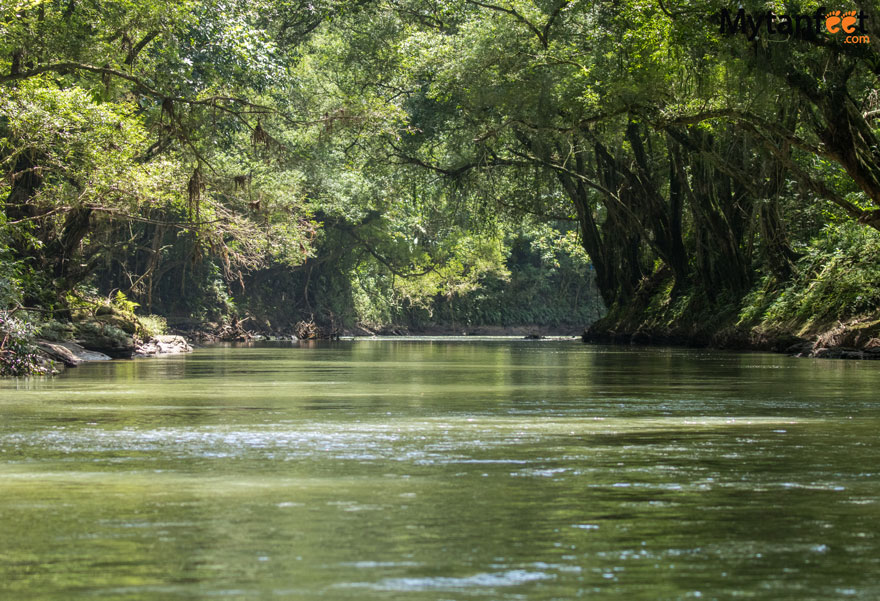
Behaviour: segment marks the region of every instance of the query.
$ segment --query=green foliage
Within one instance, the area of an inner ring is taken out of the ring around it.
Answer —
[[[301,174],[285,166],[281,143],[266,131],[286,108],[273,105],[273,97],[285,97],[290,56],[273,39],[279,32],[266,19],[269,14],[284,18],[285,28],[312,27],[330,10],[320,3],[309,15],[294,15],[294,7],[227,1],[206,4],[182,1],[125,3],[99,1],[83,3],[18,3],[0,8],[0,89],[0,196],[7,198],[5,212],[10,262],[31,260],[30,268],[46,280],[26,286],[22,294],[36,304],[50,305],[81,288],[120,289],[148,308],[168,292],[161,279],[196,279],[215,270],[196,265],[204,261],[219,269],[225,282],[241,280],[244,273],[276,262],[293,266],[302,262],[316,227],[302,201]]]
[[[128,331],[110,323],[106,323],[99,321],[82,321],[74,324],[74,334],[76,339],[101,340],[105,343],[116,344],[122,346],[131,341],[131,336],[135,331]]]
[[[39,323],[36,328],[34,334],[39,337],[51,341],[69,341],[73,340],[74,334],[74,326],[69,322],[64,322],[53,319],[46,319]]]
[[[140,306],[139,304],[128,299],[122,291],[117,291],[110,303],[114,309],[125,314],[134,315],[136,308]]]
[[[506,252],[505,270],[507,275],[503,278],[493,274],[483,280],[483,285],[455,299],[445,299],[448,306],[437,310],[438,316],[451,315],[453,322],[476,326],[481,325],[512,326],[528,324],[577,327],[595,320],[603,310],[590,274],[590,262],[572,230],[558,230],[545,223],[526,223],[508,233],[505,240]]]
[[[137,317],[143,333],[146,338],[153,337],[166,334],[168,330],[167,320],[161,316],[151,314]]]
[[[577,326],[595,319],[602,308],[596,290],[591,286],[590,264],[573,231],[556,229],[545,223],[531,222],[482,238],[471,236],[447,239],[445,258],[425,273],[403,277],[390,271],[389,267],[368,254],[360,258],[351,271],[350,293],[343,294],[333,293],[335,298],[351,298],[351,307],[337,307],[335,313],[344,325],[362,324],[374,328],[401,324],[412,328],[441,327],[513,326],[520,325]],[[316,306],[325,306],[325,301],[317,299]]]
[[[754,323],[758,321],[766,325],[795,324],[804,329],[846,320],[863,314],[875,312],[880,305],[880,268],[876,260],[880,253],[880,232],[847,222],[827,225],[820,235],[814,239],[799,262],[797,274],[791,280],[775,287],[769,279],[759,288],[748,296],[740,317],[742,323]]]
[[[622,319],[678,322],[734,307],[760,281],[742,315],[743,321],[828,319],[876,308],[873,267],[853,249],[875,247],[854,222],[880,229],[880,183],[875,48],[824,42],[721,36],[707,17],[727,4],[710,0],[694,3],[474,2],[306,0],[90,2],[13,2],[0,8],[0,191],[5,201],[0,233],[0,301],[10,308],[26,305],[97,312],[93,299],[106,296],[113,311],[133,319],[135,309],[182,319],[232,321],[249,316],[271,328],[313,317],[339,325],[586,324],[602,312],[599,296]],[[748,2],[746,10],[766,10],[765,4]]]
[[[27,321],[13,315],[6,311],[0,311],[0,376],[21,376],[40,375],[48,373],[48,367],[44,365],[31,342],[34,332],[33,326]]]
[[[21,262],[13,259],[12,254],[9,248],[0,242],[0,309],[7,310],[13,309],[21,305],[23,292],[22,291],[23,271]]]

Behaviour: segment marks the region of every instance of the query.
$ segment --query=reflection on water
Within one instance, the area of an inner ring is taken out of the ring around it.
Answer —
[[[469,340],[353,341],[299,347],[289,344],[201,349],[189,356],[87,365],[54,379],[0,382],[0,599],[461,599],[570,599],[596,595],[607,599],[874,599],[880,597],[880,467],[879,365],[798,359],[769,355],[584,346],[571,341]]]

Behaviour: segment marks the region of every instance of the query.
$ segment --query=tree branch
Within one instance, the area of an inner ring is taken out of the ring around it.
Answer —
[[[468,3],[492,10],[509,14],[522,23],[537,36],[541,44],[545,48],[547,48],[548,44],[543,32],[530,21],[514,9],[481,2],[477,0],[467,0]]]
[[[159,33],[158,31],[153,31],[148,33],[134,46],[130,50],[125,60],[125,65],[132,65],[137,56]]]
[[[348,228],[344,230],[377,260],[387,268],[395,275],[406,279],[410,278],[423,276],[436,270],[436,266],[432,265],[424,271],[415,273],[404,273],[399,271],[392,265],[390,261],[383,257],[376,251],[363,239],[356,234],[353,228]]]
[[[653,120],[654,125],[660,129],[669,130],[670,125],[694,125],[705,121],[722,118],[731,118],[780,137],[794,146],[809,153],[826,158],[834,159],[833,155],[823,148],[809,143],[776,123],[768,121],[752,113],[735,109],[717,109],[691,115],[686,115],[668,119]]]
[[[242,119],[241,114],[224,105],[224,103],[233,103],[253,110],[246,114],[269,114],[278,115],[288,123],[295,125],[308,125],[317,123],[321,121],[305,121],[293,119],[272,107],[255,103],[242,98],[218,95],[200,99],[189,98],[163,92],[146,83],[143,79],[129,73],[108,67],[100,67],[87,64],[68,61],[39,66],[29,70],[0,76],[0,84],[31,78],[46,73],[56,73],[62,75],[78,71],[82,71],[119,78],[132,83],[138,91],[144,94],[161,100],[197,106],[206,106],[226,112]]]

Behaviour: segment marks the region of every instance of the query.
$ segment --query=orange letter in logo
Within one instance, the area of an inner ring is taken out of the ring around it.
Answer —
[[[855,16],[855,11],[849,11],[844,13],[842,20],[842,29],[847,33],[853,33],[855,29],[854,25],[857,20]]]
[[[825,20],[826,29],[828,32],[833,34],[838,32],[839,30],[838,26],[841,22],[840,16],[841,10],[829,12],[826,16],[826,22]]]

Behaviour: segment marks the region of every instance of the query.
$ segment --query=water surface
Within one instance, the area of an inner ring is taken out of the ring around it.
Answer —
[[[467,340],[363,340],[300,346],[287,344],[199,349],[193,355],[84,365],[57,378],[0,381],[0,600],[262,599],[551,600],[590,598],[621,600],[712,599],[880,599],[880,363],[797,359],[774,355],[590,346],[568,341]]]

